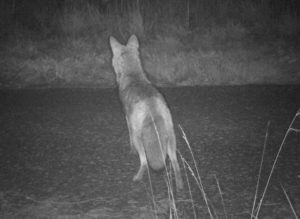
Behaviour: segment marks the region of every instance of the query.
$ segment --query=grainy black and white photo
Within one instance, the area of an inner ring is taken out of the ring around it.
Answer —
[[[106,218],[125,219],[298,219],[300,215],[300,0],[8,0],[0,0],[0,219],[102,219]]]

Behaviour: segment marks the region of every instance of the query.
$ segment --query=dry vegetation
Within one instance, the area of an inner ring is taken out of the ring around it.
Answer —
[[[138,0],[126,1],[107,0],[97,1],[70,0],[60,1],[7,1],[1,0],[1,14],[0,87],[26,87],[35,86],[66,87],[70,86],[77,87],[110,87],[115,84],[110,61],[110,53],[107,40],[109,35],[114,35],[123,42],[133,33],[140,37],[142,48],[142,59],[151,79],[159,85],[245,84],[260,83],[292,83],[299,82],[299,46],[297,47],[300,28],[300,6],[298,1],[238,1],[229,0],[175,1],[171,0],[167,1]]]

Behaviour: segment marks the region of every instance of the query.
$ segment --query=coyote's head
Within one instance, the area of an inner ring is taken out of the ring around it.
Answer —
[[[127,45],[123,45],[118,42],[115,38],[111,36],[110,39],[109,39],[113,54],[112,63],[114,70],[116,74],[116,78],[119,85],[121,83],[120,82],[124,81],[124,77],[128,76],[128,74],[133,73],[143,72],[140,59],[139,56],[139,43],[137,37],[133,34],[128,40]]]

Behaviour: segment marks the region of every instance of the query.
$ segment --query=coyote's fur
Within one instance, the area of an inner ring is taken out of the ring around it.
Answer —
[[[154,170],[162,169],[165,165],[166,154],[168,154],[173,169],[175,174],[176,185],[179,190],[183,187],[182,179],[176,153],[176,141],[171,114],[162,95],[158,91],[150,82],[146,76],[142,67],[139,55],[139,43],[136,36],[132,35],[129,39],[126,46],[121,44],[113,37],[110,37],[110,43],[113,53],[112,64],[116,74],[116,78],[119,89],[119,95],[125,111],[131,146],[132,150],[138,152],[140,160],[140,168],[132,180],[140,180],[143,176],[144,172],[147,167],[147,161]]]

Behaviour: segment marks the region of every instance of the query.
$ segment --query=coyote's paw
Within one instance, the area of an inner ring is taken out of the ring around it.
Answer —
[[[133,181],[140,181],[142,179],[141,176],[140,177],[137,173],[133,178]]]
[[[141,165],[139,170],[137,174],[133,177],[133,181],[140,181],[142,178],[147,167],[146,163],[145,165]]]

